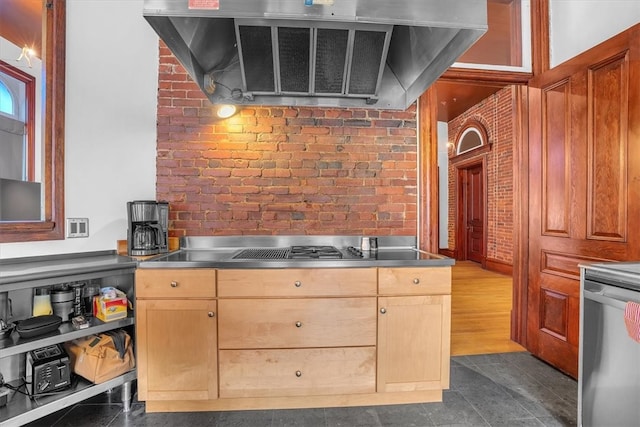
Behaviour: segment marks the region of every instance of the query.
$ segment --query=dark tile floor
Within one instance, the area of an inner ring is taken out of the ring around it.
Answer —
[[[282,427],[286,426],[315,427],[389,426],[406,427],[415,426],[577,426],[577,382],[525,352],[453,357],[451,365],[451,388],[444,393],[443,403],[439,403],[341,408],[320,408],[316,409],[173,413],[160,413],[146,414],[143,402],[134,401],[129,412],[124,414],[119,391],[103,394],[29,424],[29,426],[74,426],[108,426],[199,427],[203,426],[220,427]]]

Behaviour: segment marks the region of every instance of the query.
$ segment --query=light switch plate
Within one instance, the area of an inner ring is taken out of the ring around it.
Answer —
[[[89,237],[89,222],[88,218],[67,218],[67,238]]]

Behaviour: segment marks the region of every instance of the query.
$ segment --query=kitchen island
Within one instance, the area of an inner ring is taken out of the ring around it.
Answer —
[[[252,236],[248,237],[194,237],[181,239],[181,250],[142,261],[136,271],[136,332],[139,399],[145,401],[147,412],[317,407],[393,404],[442,401],[442,390],[449,388],[451,259],[417,250],[411,237],[379,237],[377,251],[360,251],[360,236]]]

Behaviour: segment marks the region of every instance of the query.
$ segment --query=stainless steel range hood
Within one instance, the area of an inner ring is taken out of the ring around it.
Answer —
[[[143,15],[213,104],[355,107],[405,110],[463,53],[487,30],[487,0],[145,0]]]

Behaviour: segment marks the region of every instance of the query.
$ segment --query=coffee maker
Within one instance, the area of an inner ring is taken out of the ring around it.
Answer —
[[[133,201],[127,202],[128,218],[128,254],[131,256],[145,256],[158,254],[168,252],[168,226],[169,206],[168,202],[148,201]]]

